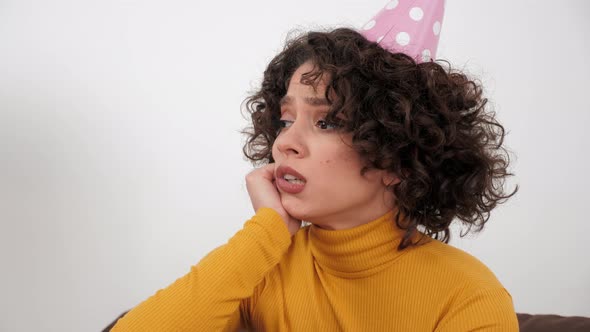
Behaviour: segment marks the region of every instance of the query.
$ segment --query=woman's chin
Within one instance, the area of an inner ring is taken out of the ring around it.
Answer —
[[[309,218],[309,214],[303,212],[296,209],[291,209],[285,208],[285,209],[289,215],[296,219],[304,221],[307,221]]]
[[[306,221],[310,216],[309,211],[306,210],[304,206],[302,206],[301,202],[296,202],[294,199],[286,197],[282,197],[281,202],[286,212],[291,216],[296,219]]]

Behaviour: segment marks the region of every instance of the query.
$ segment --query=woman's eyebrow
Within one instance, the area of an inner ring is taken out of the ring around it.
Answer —
[[[330,104],[327,99],[323,98],[313,97],[303,97],[303,100],[308,104],[312,106],[330,106]],[[288,105],[293,103],[293,97],[286,95],[280,99],[280,106],[283,106]]]

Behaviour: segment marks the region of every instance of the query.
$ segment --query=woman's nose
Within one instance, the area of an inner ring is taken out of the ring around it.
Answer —
[[[282,154],[287,155],[291,155],[299,157],[303,156],[306,152],[305,137],[304,128],[300,128],[301,124],[298,124],[296,120],[288,127],[282,129],[275,141],[275,144],[277,144],[277,148]]]

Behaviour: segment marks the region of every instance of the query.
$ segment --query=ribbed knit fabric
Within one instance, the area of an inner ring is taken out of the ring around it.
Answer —
[[[453,332],[470,331],[518,331],[518,322],[510,295],[489,269],[477,259],[465,252],[436,240],[425,237],[419,246],[397,251],[403,232],[394,225],[392,211],[373,221],[351,229],[334,231],[322,229],[313,225],[302,228],[293,238],[278,213],[271,209],[262,208],[227,243],[208,254],[186,275],[137,306],[118,322],[112,331],[235,331],[241,328],[258,331],[445,331]]]

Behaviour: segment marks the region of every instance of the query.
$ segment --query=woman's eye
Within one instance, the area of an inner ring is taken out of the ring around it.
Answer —
[[[336,129],[340,126],[334,123],[331,123],[324,120],[320,120],[317,122],[317,126],[322,129]]]
[[[294,121],[286,120],[278,120],[278,126],[280,131],[282,128],[286,128],[291,126],[293,122]]]

